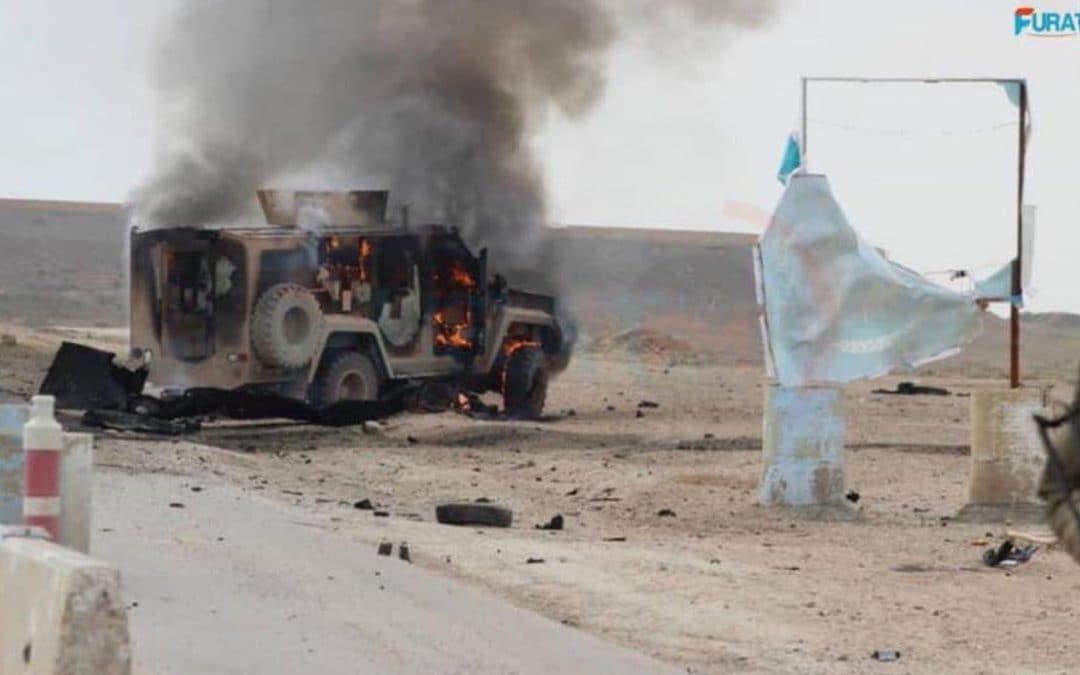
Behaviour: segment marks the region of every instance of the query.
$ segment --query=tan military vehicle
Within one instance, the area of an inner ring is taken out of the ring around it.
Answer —
[[[399,390],[402,385],[434,381],[461,383],[472,391],[500,391],[509,414],[537,417],[543,409],[549,376],[565,367],[569,351],[551,297],[510,289],[501,277],[488,278],[486,250],[474,257],[454,228],[436,225],[418,227],[386,220],[387,192],[316,193],[261,191],[259,195],[268,226],[131,230],[131,351],[149,363],[151,383],[168,387],[255,388],[285,394],[323,407],[343,400],[375,400]]]

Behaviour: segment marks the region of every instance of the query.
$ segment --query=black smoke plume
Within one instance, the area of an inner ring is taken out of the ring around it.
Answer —
[[[669,29],[673,34],[703,22],[729,27],[754,26],[768,18],[771,3],[749,0],[201,0],[179,0],[162,29],[153,74],[161,125],[156,172],[131,195],[136,222],[146,227],[196,226],[235,219],[249,207],[255,190],[296,171],[333,176],[335,185],[309,184],[304,188],[389,187],[395,204],[408,204],[414,221],[443,221],[458,226],[473,245],[490,246],[496,266],[510,273],[526,273],[537,284],[553,269],[544,243],[545,203],[543,176],[529,143],[552,112],[574,117],[587,113],[603,93],[606,56],[621,31]]]

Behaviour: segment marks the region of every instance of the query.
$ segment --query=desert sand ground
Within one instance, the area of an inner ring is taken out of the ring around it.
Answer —
[[[820,522],[757,506],[762,378],[759,367],[702,363],[681,364],[662,353],[581,353],[549,391],[549,419],[542,422],[482,422],[455,413],[399,415],[378,426],[337,430],[279,423],[218,423],[190,437],[164,440],[119,433],[99,434],[95,460],[101,466],[139,474],[172,473],[190,476],[192,485],[209,475],[301,509],[325,527],[367,543],[408,540],[415,563],[491,590],[513,603],[694,672],[909,673],[1071,672],[1077,663],[1070,636],[1079,612],[1073,599],[1080,588],[1080,569],[1060,550],[1040,550],[1032,562],[1011,571],[985,568],[979,558],[984,548],[1001,541],[1005,526],[961,524],[950,519],[964,503],[969,468],[968,393],[1003,383],[994,378],[922,377],[920,382],[948,387],[952,397],[872,395],[871,389],[895,384],[899,377],[848,386],[848,420],[847,484],[860,495],[853,522]],[[120,348],[123,331],[5,327],[20,344],[1,348],[3,387],[16,396],[28,395],[59,340],[67,337]],[[434,506],[441,501],[483,497],[514,508],[515,525],[507,530],[448,527],[434,523]],[[1068,398],[1072,385],[1065,380],[1028,380],[1056,399]],[[876,648],[900,651],[898,663],[878,663],[869,657]],[[533,529],[558,513],[567,525],[559,533]],[[391,515],[382,518],[352,505],[366,497]],[[160,495],[161,509],[174,500],[198,501],[200,493]],[[637,415],[642,399],[660,404]]]

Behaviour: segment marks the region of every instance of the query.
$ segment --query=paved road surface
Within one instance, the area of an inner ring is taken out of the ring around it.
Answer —
[[[129,614],[136,675],[210,674],[372,674],[467,673],[471,675],[514,673],[662,673],[679,671],[646,657],[510,605],[490,595],[393,558],[378,557],[372,546],[320,528],[317,519],[302,509],[271,501],[223,482],[162,474],[130,474],[100,468],[95,479],[93,554],[121,566],[126,603],[134,604]],[[173,501],[184,502],[184,508],[169,508]],[[188,484],[204,487],[194,494]]]

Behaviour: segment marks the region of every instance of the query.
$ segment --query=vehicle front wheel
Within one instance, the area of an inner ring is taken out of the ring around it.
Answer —
[[[548,384],[548,375],[545,354],[540,348],[533,346],[518,347],[507,356],[502,379],[502,389],[505,411],[509,416],[535,420],[541,416],[545,403]]]
[[[316,406],[323,407],[346,400],[367,401],[377,400],[381,381],[376,368],[370,357],[360,352],[346,351],[333,356],[321,367],[314,386],[313,399]]]

